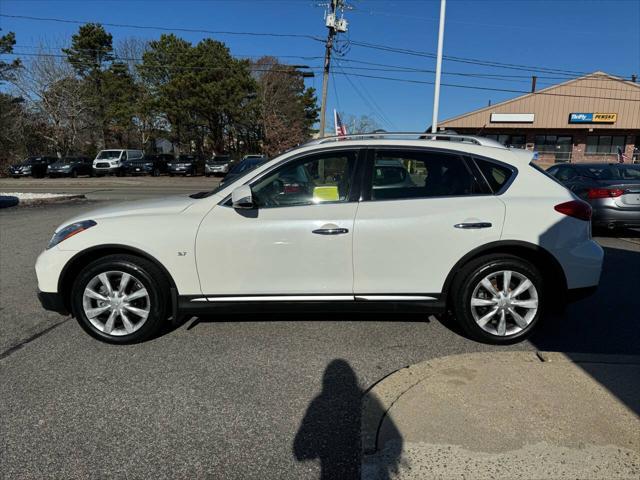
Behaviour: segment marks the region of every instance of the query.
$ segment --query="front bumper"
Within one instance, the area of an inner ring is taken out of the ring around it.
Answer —
[[[54,292],[43,292],[38,290],[37,296],[42,306],[45,310],[53,311],[62,315],[68,315],[69,312],[66,306],[63,298],[61,294]]]
[[[15,177],[13,178],[22,177],[31,176],[32,172],[30,170],[26,172],[22,171],[14,170],[10,170],[10,176]]]
[[[48,170],[47,173],[48,175],[53,176],[66,176],[70,174],[71,173],[71,169],[63,170],[59,170],[55,169],[57,170]]]
[[[228,165],[220,166],[215,166],[207,165],[205,168],[205,172],[207,173],[224,174],[228,173],[229,168]]]
[[[100,168],[93,166],[93,171],[97,174],[105,174],[118,173],[121,171],[121,167],[119,166],[110,167],[106,168]]]
[[[123,168],[123,172],[127,174],[134,175],[140,175],[151,174],[153,169],[151,166],[131,166]]]

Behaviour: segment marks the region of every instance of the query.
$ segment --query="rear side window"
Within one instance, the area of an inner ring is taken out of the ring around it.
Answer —
[[[482,174],[494,193],[501,191],[511,178],[514,173],[512,170],[502,165],[488,161],[476,158],[475,161]]]
[[[461,157],[445,153],[404,150],[378,150],[376,154],[371,177],[371,200],[388,200],[454,196],[464,196],[485,193]]]

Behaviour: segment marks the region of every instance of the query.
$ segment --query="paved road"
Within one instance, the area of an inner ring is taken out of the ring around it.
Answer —
[[[83,194],[89,199],[99,201],[132,200],[160,196],[170,194],[185,194],[214,189],[221,179],[214,177],[171,177],[167,176],[153,177],[144,176],[136,177],[111,177],[94,178],[84,177],[75,179],[65,178],[44,179],[24,178],[15,179],[11,178],[0,178],[0,192],[66,193]]]
[[[102,344],[85,335],[75,322],[40,310],[35,297],[34,261],[57,225],[78,212],[105,202],[17,208],[0,211],[0,377],[2,385],[0,407],[0,463],[5,477],[125,477],[201,477],[211,473],[220,478],[319,478],[320,467],[315,458],[338,458],[343,478],[353,478],[358,466],[357,423],[360,393],[382,377],[404,366],[449,354],[497,350],[463,338],[437,319],[405,314],[369,315],[310,313],[306,315],[227,315],[197,322],[193,320],[155,340],[139,345],[118,347]],[[635,320],[640,309],[640,246],[636,240],[603,239],[607,254],[602,287],[597,296],[570,307],[563,318],[550,318],[533,340],[509,348],[515,350],[549,350],[639,354],[640,323]]]

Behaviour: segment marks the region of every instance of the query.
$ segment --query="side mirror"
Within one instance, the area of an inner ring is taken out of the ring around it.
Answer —
[[[250,209],[255,208],[252,196],[251,188],[247,185],[243,185],[233,190],[232,195],[232,205],[234,209]]]

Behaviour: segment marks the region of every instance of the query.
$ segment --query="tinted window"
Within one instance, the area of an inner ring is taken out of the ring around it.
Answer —
[[[265,177],[252,186],[253,195],[259,207],[268,207],[295,206],[347,201],[351,185],[351,179],[357,156],[356,151],[324,153],[305,157],[288,163]]]
[[[377,152],[372,174],[371,200],[385,200],[470,195],[476,193],[482,193],[480,187],[464,162],[462,158],[454,155],[431,152],[382,150]]]
[[[496,163],[480,159],[475,159],[475,161],[482,173],[484,177],[490,186],[493,192],[497,192],[501,190],[503,186],[507,183],[513,174],[513,171],[506,167]]]

